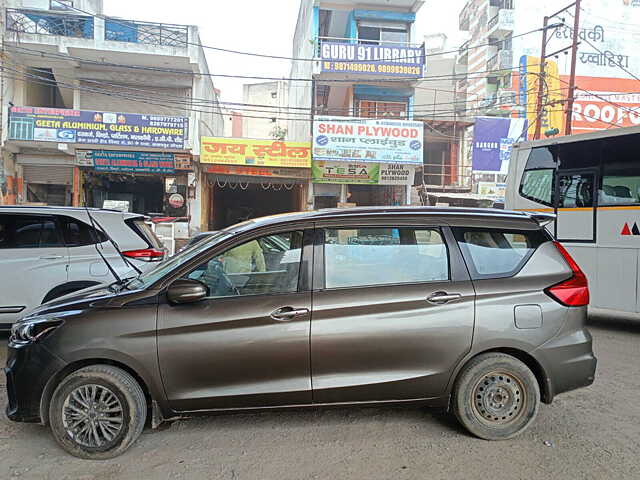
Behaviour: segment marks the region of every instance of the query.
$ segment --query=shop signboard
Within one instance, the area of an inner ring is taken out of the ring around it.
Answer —
[[[340,161],[362,163],[367,162],[380,163],[413,164],[422,165],[423,159],[423,124],[419,122],[398,120],[359,118],[355,117],[333,117],[319,116],[314,119],[313,126],[313,160]]]
[[[89,151],[84,151],[82,155],[84,159],[90,159],[95,170],[106,172],[141,173],[175,173],[173,154],[148,152],[112,151],[93,150]]]
[[[312,182],[318,183],[358,184],[379,185],[409,185],[413,184],[416,167],[414,165],[392,164],[340,162],[328,161],[314,161],[312,167]]]
[[[506,192],[506,183],[486,182],[478,182],[478,194],[484,196],[498,199],[499,198],[505,198]]]
[[[235,175],[280,178],[288,178],[305,179],[310,179],[309,170],[297,168],[275,167],[276,168],[232,165],[215,165],[205,165],[205,172],[220,175]]]
[[[513,144],[526,139],[527,127],[527,119],[515,118],[485,117],[476,117],[474,128],[472,158],[472,168],[475,173],[507,174]]]
[[[423,47],[414,47],[398,45],[383,45],[350,43],[342,42],[324,41],[320,44],[321,72],[368,74],[372,75],[405,78],[418,78],[424,76],[425,64],[425,51]]]
[[[309,168],[311,164],[311,146],[309,142],[297,142],[266,140],[217,137],[201,137],[200,163],[205,164],[238,165],[271,167]]]
[[[185,149],[185,141],[188,137],[188,119],[184,117],[163,116],[128,113],[104,112],[38,107],[15,107],[10,107],[9,122],[9,139],[14,140],[116,146],[181,149]]]

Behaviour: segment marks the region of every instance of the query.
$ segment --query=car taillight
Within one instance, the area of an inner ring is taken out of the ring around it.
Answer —
[[[147,248],[149,249],[144,249],[125,251],[123,253],[126,257],[138,260],[150,262],[154,262],[164,260],[165,252],[161,250],[152,248]]]
[[[558,242],[554,242],[554,244],[569,266],[573,273],[572,277],[545,290],[550,296],[565,306],[575,307],[588,305],[589,301],[589,295],[588,282],[586,276],[565,248]]]

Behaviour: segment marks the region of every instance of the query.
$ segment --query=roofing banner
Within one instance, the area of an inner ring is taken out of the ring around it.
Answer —
[[[309,168],[311,164],[311,148],[309,142],[289,142],[269,140],[259,140],[224,137],[201,137],[200,163],[207,164],[240,165],[274,167],[294,167]]]
[[[525,140],[527,132],[527,119],[513,118],[483,117],[477,117],[475,121],[472,156],[472,168],[475,173],[494,173],[507,174],[510,157],[513,143]]]
[[[425,61],[425,51],[423,47],[393,46],[336,42],[322,42],[320,48],[321,68],[323,72],[357,73],[361,74],[382,75],[393,77],[422,77],[424,73]]]
[[[185,149],[185,141],[188,137],[188,119],[184,117],[175,117],[128,113],[104,112],[38,107],[11,107],[9,113],[9,139],[13,140],[100,145],[107,146],[124,146],[181,149]]]
[[[329,117],[319,116],[314,118],[313,129],[313,159],[353,162],[364,162],[408,164],[414,164],[421,165],[423,161],[423,124],[419,122],[398,120],[376,119],[349,117]]]

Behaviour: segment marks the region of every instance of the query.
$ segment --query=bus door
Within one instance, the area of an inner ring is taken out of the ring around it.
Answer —
[[[556,215],[555,230],[555,236],[560,242],[592,243],[596,241],[596,199],[597,169],[581,169],[579,170],[558,170],[555,185],[554,206]]]

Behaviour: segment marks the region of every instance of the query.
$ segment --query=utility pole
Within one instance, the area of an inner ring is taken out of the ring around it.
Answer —
[[[534,140],[540,139],[542,118],[542,105],[544,92],[545,76],[546,56],[547,36],[549,17],[545,16],[544,18],[542,34],[542,42],[540,60],[540,68],[538,80],[538,92],[536,110],[536,126],[534,136]]]
[[[575,0],[575,9],[573,33],[571,65],[566,115],[565,124],[565,135],[570,135],[572,131],[572,115],[575,93],[576,88],[575,85],[576,63],[578,41],[579,35],[579,26],[580,8],[581,0]]]

